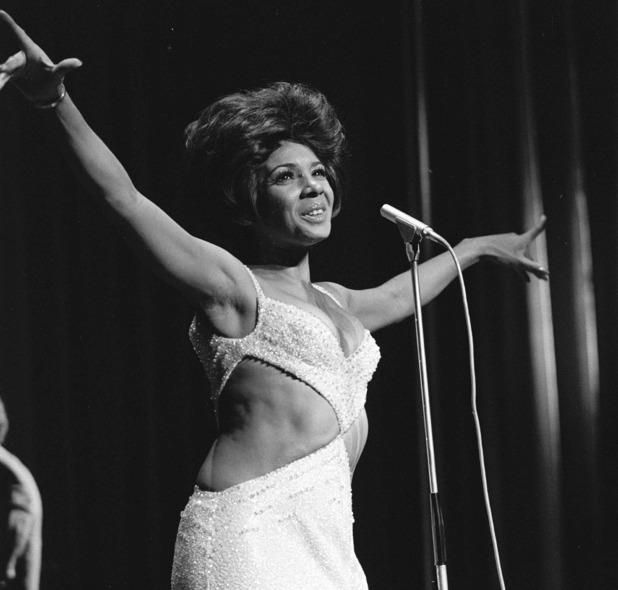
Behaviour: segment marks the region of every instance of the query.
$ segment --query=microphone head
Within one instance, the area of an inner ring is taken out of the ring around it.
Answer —
[[[380,208],[380,212],[383,217],[394,223],[400,223],[410,227],[417,231],[423,232],[430,229],[428,225],[422,222],[388,204],[385,204]]]

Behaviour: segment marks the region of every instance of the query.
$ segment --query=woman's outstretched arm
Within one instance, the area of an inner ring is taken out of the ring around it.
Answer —
[[[205,308],[215,302],[229,301],[238,291],[238,283],[250,293],[252,288],[239,261],[223,249],[190,235],[157,206],[138,191],[120,162],[89,126],[65,90],[63,82],[66,75],[81,66],[81,62],[73,57],[54,64],[44,52],[6,12],[0,10],[0,19],[6,23],[17,37],[21,50],[0,65],[0,88],[9,81],[15,84],[28,100],[36,107],[44,109],[53,121],[53,128],[67,148],[71,160],[86,188],[105,204],[121,227],[129,242],[156,272],[183,291],[192,301]]]
[[[333,285],[334,288],[347,303],[349,311],[361,320],[367,329],[373,331],[400,321],[413,314],[413,297],[410,273],[409,269],[375,288],[363,290],[352,290]],[[463,240],[454,249],[463,269],[468,268],[483,258],[488,258],[511,267],[528,279],[530,274],[542,279],[547,279],[549,275],[548,271],[526,255],[527,248],[544,229],[546,219],[542,217],[537,224],[522,234],[511,233],[482,236]],[[456,270],[449,253],[445,252],[428,260],[419,266],[421,298],[424,305],[440,294],[449,283],[456,278]]]

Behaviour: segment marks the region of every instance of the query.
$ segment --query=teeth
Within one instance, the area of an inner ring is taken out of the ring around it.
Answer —
[[[323,208],[314,208],[304,213],[304,215],[313,216],[318,216],[324,213],[325,209]]]

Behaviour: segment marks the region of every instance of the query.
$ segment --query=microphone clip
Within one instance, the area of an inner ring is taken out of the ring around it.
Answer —
[[[425,236],[423,230],[411,226],[398,220],[394,221],[404,242],[407,257],[409,262],[417,261],[418,262],[420,250],[420,244]]]

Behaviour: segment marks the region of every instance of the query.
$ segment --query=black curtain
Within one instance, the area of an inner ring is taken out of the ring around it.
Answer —
[[[560,417],[559,510],[554,523],[543,512],[545,431],[536,418],[538,394],[533,383],[527,286],[510,270],[483,262],[466,273],[477,346],[480,412],[484,430],[489,480],[507,587],[520,588],[574,589],[617,587],[614,490],[616,486],[615,402],[617,161],[616,5],[600,1],[423,3],[421,28],[414,28],[418,12],[405,1],[378,6],[330,2],[78,2],[5,2],[5,6],[52,57],[79,56],[85,64],[66,84],[88,120],[124,163],[138,187],[190,230],[201,233],[210,208],[196,189],[183,159],[182,130],[207,103],[224,93],[281,79],[307,82],[324,91],[336,106],[347,130],[351,152],[343,211],[335,224],[333,236],[313,253],[314,280],[334,280],[355,288],[374,285],[405,269],[406,261],[397,230],[378,215],[382,202],[405,208],[415,203],[419,159],[413,134],[419,97],[417,31],[421,30],[430,163],[432,224],[453,243],[467,236],[523,229],[525,181],[522,171],[522,99],[531,105],[542,205],[548,216],[547,238]],[[6,445],[30,467],[40,486],[45,508],[43,589],[167,588],[177,518],[192,488],[194,475],[215,435],[204,379],[185,335],[192,311],[174,291],[141,268],[100,210],[76,182],[46,130],[45,116],[29,107],[12,87],[0,93],[0,386],[13,425]],[[370,440],[354,479],[356,547],[372,589],[430,588],[431,556],[426,518],[426,478],[411,324],[405,323],[376,334],[384,357],[369,392]],[[482,498],[470,409],[465,336],[458,290],[453,286],[426,308],[438,474],[445,513],[451,585],[456,588],[497,588]],[[578,274],[573,264],[573,186],[583,187],[590,231],[598,374],[597,413],[585,420],[575,368],[583,350],[577,335]],[[1,30],[2,59],[16,47]],[[560,530],[558,545],[548,544],[545,526]],[[574,163],[583,173],[579,185],[572,177]]]

